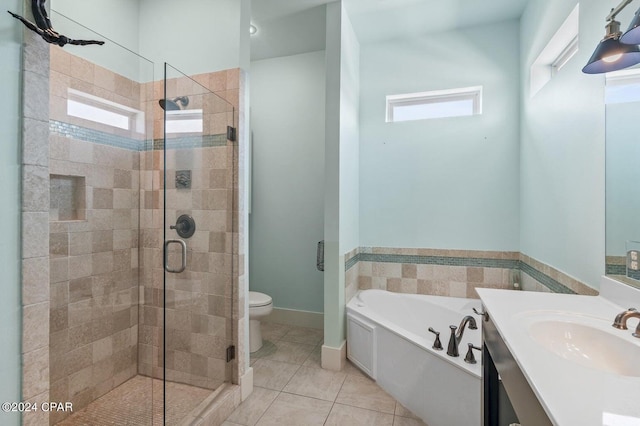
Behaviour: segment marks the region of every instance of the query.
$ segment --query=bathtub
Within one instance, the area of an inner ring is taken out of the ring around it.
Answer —
[[[357,293],[347,305],[347,357],[374,380],[386,391],[430,426],[442,426],[481,425],[481,351],[473,351],[478,364],[468,364],[463,361],[470,342],[481,347],[481,318],[473,313],[472,308],[482,309],[480,300],[436,296],[401,294],[378,290],[364,290]],[[449,325],[459,325],[465,315],[475,316],[478,330],[466,329],[459,347],[460,356],[456,358],[446,355],[450,332]],[[440,338],[444,349],[440,351],[432,349],[435,335],[428,331],[429,326],[440,332]]]

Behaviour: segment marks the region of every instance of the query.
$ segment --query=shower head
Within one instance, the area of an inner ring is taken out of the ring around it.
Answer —
[[[171,111],[180,110],[185,107],[189,104],[189,98],[186,96],[180,96],[182,97],[177,97],[172,100],[168,99],[162,99],[158,101],[162,109],[166,111]]]

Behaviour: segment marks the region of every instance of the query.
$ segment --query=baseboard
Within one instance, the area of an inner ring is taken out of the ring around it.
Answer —
[[[271,314],[263,319],[263,321],[311,328],[320,329],[324,329],[324,314],[322,313],[298,310],[279,308],[274,308]]]
[[[254,380],[254,372],[252,367],[249,367],[245,373],[242,377],[240,377],[239,383],[241,391],[241,400],[243,401],[247,399],[249,395],[253,392]]]
[[[346,362],[346,340],[344,340],[341,345],[337,348],[331,347],[326,345],[322,345],[321,354],[321,364],[322,368],[329,370],[337,371],[341,371],[344,367]]]

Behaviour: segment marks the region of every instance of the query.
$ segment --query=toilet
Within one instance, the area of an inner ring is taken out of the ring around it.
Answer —
[[[263,293],[253,291],[249,291],[249,328],[250,350],[251,353],[258,351],[262,347],[263,343],[260,326],[260,320],[270,314],[273,309],[273,302],[271,297]]]

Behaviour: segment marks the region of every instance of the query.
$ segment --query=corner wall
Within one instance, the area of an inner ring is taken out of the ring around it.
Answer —
[[[324,288],[324,324],[325,338],[322,350],[322,367],[335,370],[342,368],[346,352],[345,335],[345,255],[358,248],[360,211],[359,200],[359,161],[360,47],[347,13],[341,3],[327,4],[327,29],[326,50],[327,54],[325,173],[325,265]]]
[[[0,146],[0,180],[3,184],[0,189],[0,217],[4,225],[5,233],[0,244],[0,254],[3,260],[3,296],[0,300],[0,338],[5,348],[0,352],[0,401],[21,401],[21,395],[21,305],[21,273],[20,215],[21,143],[22,107],[21,103],[22,53],[22,30],[13,19],[3,19],[0,24],[0,90],[4,98],[1,108],[0,126],[3,130],[3,142]],[[0,424],[15,425],[20,424],[20,413],[0,413]],[[22,15],[22,0],[9,0],[5,8]],[[37,302],[31,298],[31,303]]]
[[[417,37],[385,41],[363,45],[361,51],[361,77],[360,212],[360,246],[387,247],[511,251],[519,250],[518,191],[519,122],[518,89],[519,28],[516,20]],[[390,123],[385,123],[385,96],[390,95],[483,85],[482,115]]]
[[[323,313],[323,273],[316,270],[316,245],[323,237],[325,110],[325,51],[319,51],[251,62],[252,91],[251,95],[252,121],[252,173],[250,257],[251,290],[263,292],[273,297],[274,307]]]
[[[529,3],[521,20],[521,96],[522,100],[520,174],[520,230],[521,252],[553,267],[597,289],[600,277],[604,272],[605,246],[605,193],[605,130],[604,75],[588,75],[580,72],[603,35],[604,17],[617,2],[588,0],[580,2],[580,20],[579,51],[554,78],[533,97],[529,96],[529,70],[531,65],[576,4],[575,0],[543,0]]]

